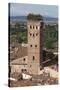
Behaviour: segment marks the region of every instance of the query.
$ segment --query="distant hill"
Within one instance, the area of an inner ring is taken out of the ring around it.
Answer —
[[[10,19],[10,21],[14,21],[21,22],[19,21],[26,22],[27,20],[27,16],[11,16]],[[58,22],[58,18],[51,17],[43,16],[43,19],[45,23],[48,22]]]
[[[10,19],[12,21],[26,21],[27,20],[27,16],[11,16]]]

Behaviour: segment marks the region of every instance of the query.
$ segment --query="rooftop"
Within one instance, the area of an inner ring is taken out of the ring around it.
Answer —
[[[9,64],[14,65],[27,65],[28,56],[24,56],[24,57],[16,59],[10,62],[12,63]],[[26,60],[25,61],[23,60],[25,57]]]

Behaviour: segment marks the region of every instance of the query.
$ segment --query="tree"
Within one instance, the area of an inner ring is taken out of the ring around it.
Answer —
[[[27,17],[28,20],[37,20],[38,21],[43,20],[43,17],[40,15],[32,14],[30,13]]]
[[[53,44],[55,43],[53,42],[57,42],[58,38],[57,39],[58,34],[56,29],[54,25],[50,26],[51,25],[47,25],[44,32],[45,36],[44,38],[45,40],[44,44],[45,42],[45,47],[49,49],[50,49],[54,48]]]

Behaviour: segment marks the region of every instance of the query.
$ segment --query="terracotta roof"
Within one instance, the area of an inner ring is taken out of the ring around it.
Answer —
[[[22,64],[27,65],[28,56],[24,56],[24,57],[16,59],[10,62],[12,63],[9,64],[14,65],[24,65]],[[25,57],[25,62],[24,60]]]
[[[25,55],[26,57],[28,52],[27,51],[27,45],[26,47],[19,45],[18,45],[16,46],[13,48],[12,48],[10,52],[13,51],[13,53],[10,53],[10,60],[11,60],[24,57]],[[18,48],[17,52],[16,49],[16,48]],[[14,46],[13,44],[11,47]]]

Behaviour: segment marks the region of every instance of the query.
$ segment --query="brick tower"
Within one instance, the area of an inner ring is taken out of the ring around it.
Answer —
[[[38,74],[38,70],[39,71],[42,64],[42,25],[43,27],[42,22],[42,17],[39,15],[34,15],[30,14],[32,15],[28,15],[27,19],[27,23],[28,35],[28,72],[31,74],[36,74],[34,75]]]

